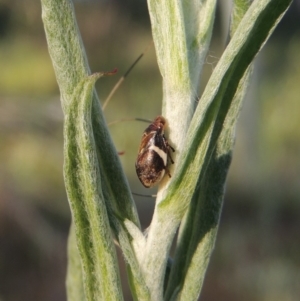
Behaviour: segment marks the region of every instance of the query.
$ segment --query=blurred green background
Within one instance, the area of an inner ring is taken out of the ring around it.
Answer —
[[[227,189],[218,237],[200,300],[289,301],[299,300],[300,286],[300,111],[300,1],[294,1],[292,6],[255,62],[255,69],[251,86],[241,113],[237,130],[237,137],[233,160],[228,179]],[[63,114],[60,106],[59,93],[48,52],[41,17],[40,0],[0,0],[0,301],[36,300],[51,301],[65,301],[66,245],[70,220],[70,215],[62,176],[63,156]],[[75,2],[76,13],[92,71],[107,71],[117,67],[118,75],[98,80],[97,87],[102,103],[118,79],[151,42],[150,24],[145,0],[82,1]],[[107,121],[136,117],[152,119],[161,112],[161,79],[156,62],[154,48],[151,44],[148,51],[117,92],[105,111]],[[147,124],[132,121],[114,124],[110,127],[117,149],[126,152],[121,158],[133,192],[149,193],[138,181],[133,167],[141,135]],[[229,20],[228,12],[230,1],[219,1],[212,45],[207,57],[201,84],[202,89],[225,47]],[[150,198],[136,198],[143,227],[148,227],[155,202]],[[124,279],[124,289],[129,300],[127,285]]]

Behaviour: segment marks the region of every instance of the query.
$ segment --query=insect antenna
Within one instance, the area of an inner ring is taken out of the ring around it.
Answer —
[[[150,195],[151,194],[147,194],[149,195],[143,194],[132,192],[132,195],[144,197],[148,197],[155,198],[158,196],[156,194]]]
[[[121,78],[120,78],[111,91],[105,100],[103,104],[102,108],[103,112],[105,109],[112,97],[119,87],[130,73],[135,66],[144,55],[145,55],[149,48],[152,43],[152,40],[138,57],[131,65]]]
[[[110,126],[114,125],[118,123],[130,121],[138,121],[147,123],[151,123],[152,122],[151,120],[135,117],[131,118],[125,118],[113,121],[108,123],[108,126]]]

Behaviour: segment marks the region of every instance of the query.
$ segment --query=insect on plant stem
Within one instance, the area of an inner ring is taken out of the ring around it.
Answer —
[[[164,135],[164,130],[167,122],[163,116],[158,116],[146,129],[144,132],[139,150],[138,157],[135,165],[138,177],[143,185],[147,188],[149,188],[159,183],[165,174],[166,172],[170,178],[171,176],[167,166],[169,162],[174,163],[169,150],[175,151],[173,147],[169,145],[167,140]],[[104,102],[102,109],[104,110],[114,94],[135,66],[144,55],[151,44],[149,44],[144,51],[132,64],[129,68],[116,84]],[[120,122],[136,120],[137,121],[152,122],[148,120],[140,118],[127,118],[114,121],[108,125],[112,125]],[[119,152],[119,156],[125,153],[123,152]]]
[[[174,162],[171,156],[170,150],[175,151],[173,147],[169,145],[167,140],[164,135],[164,131],[166,124],[166,119],[162,116],[157,116],[153,122],[146,128],[143,134],[135,166],[137,175],[142,184],[147,188],[149,188],[159,183],[165,174],[166,173],[170,178],[171,175],[168,169],[168,165],[169,161],[173,164]]]

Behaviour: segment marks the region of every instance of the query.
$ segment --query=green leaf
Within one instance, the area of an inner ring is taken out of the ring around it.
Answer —
[[[224,128],[227,112],[234,112],[238,104],[233,101],[240,82],[250,64],[273,30],[290,4],[291,0],[276,1],[272,0],[260,0],[254,2],[241,22],[232,39],[215,69],[209,81],[203,94],[186,135],[183,152],[176,160],[176,169],[168,187],[168,191],[162,195],[163,200],[157,205],[148,235],[146,271],[151,275],[160,267],[164,269],[172,241],[177,228],[191,202],[199,192],[198,187],[207,183],[205,177],[212,157],[215,153],[218,140],[222,132],[228,130]],[[207,238],[207,248],[202,249],[204,267],[207,263],[205,256],[209,258],[212,249],[216,230],[210,226],[211,231],[201,235]],[[203,223],[213,225],[218,218],[219,208],[210,210],[210,215],[206,216]],[[224,134],[224,143],[228,144],[228,136]],[[221,192],[225,183],[222,183],[217,191]],[[229,129],[230,134],[234,129],[234,122]],[[224,172],[228,168],[225,160]],[[217,201],[218,197],[214,195],[213,200]],[[163,274],[164,270],[159,269],[159,273]],[[211,199],[207,195],[204,199]],[[207,176],[209,180],[213,176]],[[184,300],[195,300],[186,298]],[[219,177],[222,179],[222,172]],[[162,228],[164,235],[161,234]]]
[[[170,278],[170,283],[166,295],[171,296],[170,300],[197,300],[202,287],[206,271],[216,238],[221,212],[227,174],[231,161],[232,151],[234,144],[235,128],[239,113],[246,90],[249,79],[249,71],[241,81],[240,84],[224,123],[224,128],[217,142],[217,146],[214,150],[203,180],[197,187],[187,213],[180,227],[180,232],[178,236],[176,252]],[[181,295],[179,299],[174,298],[174,291]]]
[[[117,236],[119,244],[125,258],[127,265],[127,270],[128,278],[132,294],[133,294],[134,300],[143,301],[151,301],[150,293],[145,281],[143,272],[141,268],[141,260],[143,256],[145,244],[145,238],[138,227],[132,222],[128,220],[122,221],[115,217],[111,217],[112,223],[112,227],[114,232]],[[135,238],[134,240],[130,238]]]
[[[140,276],[140,270],[137,266],[134,245],[140,245],[137,241],[141,236],[140,225],[136,209],[127,180],[123,172],[118,155],[110,137],[98,99],[93,87],[95,80],[99,75],[89,76],[89,69],[85,53],[76,22],[72,1],[68,0],[42,0],[42,15],[50,54],[61,94],[61,99],[65,117],[65,180],[70,204],[76,230],[77,243],[83,268],[83,273],[85,284],[85,291],[87,300],[117,300],[122,299],[116,257],[111,235],[111,228],[121,245],[128,244],[124,253],[126,259],[132,266],[132,273]],[[75,262],[80,258],[76,255],[69,254],[70,258],[68,271],[73,272],[81,263]],[[137,230],[130,235],[125,226],[121,227],[116,227],[117,222],[121,225],[126,220],[132,222]],[[71,285],[72,275],[68,275],[68,287],[79,285],[76,281]],[[144,288],[137,287],[136,292],[145,292]],[[75,248],[70,248],[70,252],[75,252]]]
[[[82,267],[80,257],[77,246],[76,239],[74,223],[71,224],[68,242],[68,267],[66,283],[67,293],[67,299],[74,301],[85,301],[84,289],[83,284],[83,278]]]
[[[240,83],[224,122],[223,129],[218,139],[216,148],[213,153],[203,180],[197,188],[185,217],[181,223],[177,242],[177,246],[170,278],[168,289],[166,293],[166,300],[176,300],[178,293],[180,296],[179,300],[196,300],[200,293],[209,261],[211,252],[213,249],[216,238],[219,220],[221,213],[225,183],[232,156],[232,150],[234,146],[235,129],[241,105],[244,98],[249,81],[251,72],[247,71]],[[233,34],[250,5],[250,1],[244,1],[238,0],[234,4],[231,22],[231,36]]]
[[[42,18],[47,39],[48,47],[61,95],[62,106],[63,108],[70,102],[75,88],[78,84],[90,71],[88,65],[87,60],[82,42],[80,38],[79,32],[75,17],[73,5],[71,0],[41,0],[42,6]]]
[[[217,65],[207,85],[194,116],[189,129],[185,145],[186,147],[177,165],[177,170],[170,186],[170,192],[160,206],[169,206],[169,204],[180,203],[181,215],[189,203],[188,195],[192,195],[197,182],[200,175],[200,171],[205,170],[209,162],[206,158],[210,158],[213,150],[216,146],[216,142],[221,132],[226,115],[229,110],[240,81],[251,62],[260,49],[291,2],[291,0],[283,0],[279,2],[274,0],[261,0],[254,1],[241,22],[236,32]],[[176,199],[171,200],[176,194]]]
[[[65,158],[64,171],[65,181],[68,197],[72,211],[72,217],[74,221],[78,248],[82,260],[83,274],[85,281],[85,291],[87,300],[123,300],[115,251],[111,234],[110,227],[101,185],[100,172],[98,166],[98,160],[95,151],[95,146],[91,118],[91,109],[93,98],[93,92],[94,84],[99,75],[97,74],[87,78],[78,85],[74,92],[73,103],[66,107],[65,116],[65,127],[64,131],[65,143]]]
[[[201,1],[192,0],[188,1],[167,1],[149,0],[148,3],[151,20],[153,36],[158,62],[163,79],[163,114],[168,120],[170,132],[168,136],[171,145],[175,147],[175,165],[185,145],[186,134],[197,103],[197,94],[200,74],[210,42],[214,18],[216,2],[215,0]],[[164,273],[167,262],[163,252],[163,257],[157,258],[161,249],[169,249],[172,242],[168,240],[164,240],[164,237],[168,236],[167,232],[173,233],[174,228],[170,228],[165,223],[163,228],[160,228],[160,217],[156,208],[148,236],[146,248],[145,259],[143,265],[146,275],[146,281],[151,291],[153,300],[161,300],[163,295]],[[161,182],[158,193],[157,204],[168,188],[168,184],[165,179]],[[159,244],[155,243],[159,240]],[[173,173],[172,166],[171,173]]]
[[[162,112],[169,122],[170,128],[169,139],[176,148],[176,154],[180,154],[186,132],[188,128],[196,106],[200,73],[209,47],[213,25],[216,0],[194,0],[184,1],[178,0],[170,1],[148,0],[148,4],[151,21],[153,38],[155,46],[158,63],[163,80],[163,107]]]
[[[230,33],[231,37],[232,37],[238,26],[252,2],[252,0],[234,0],[233,2],[233,6],[232,10],[231,19]]]

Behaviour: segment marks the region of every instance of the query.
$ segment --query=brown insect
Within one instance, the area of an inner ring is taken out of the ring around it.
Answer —
[[[166,172],[171,178],[171,175],[167,167],[169,161],[173,164],[174,162],[170,154],[170,150],[175,151],[173,147],[169,145],[167,140],[164,135],[164,130],[166,123],[166,119],[162,116],[158,116],[145,130],[143,134],[139,150],[137,159],[135,164],[137,175],[142,184],[147,188],[149,188],[160,182]]]

